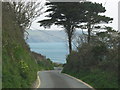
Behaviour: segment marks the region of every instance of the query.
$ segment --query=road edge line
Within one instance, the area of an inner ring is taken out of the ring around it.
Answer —
[[[63,74],[76,80],[82,83],[92,89],[93,90],[97,90],[95,89],[91,86],[88,84],[77,78],[72,76],[65,73],[61,73]]]
[[[39,75],[38,76],[39,70],[37,73],[38,85],[36,88],[39,88],[41,83]]]

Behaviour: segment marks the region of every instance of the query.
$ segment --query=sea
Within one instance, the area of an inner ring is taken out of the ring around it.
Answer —
[[[28,43],[31,49],[31,51],[33,51],[41,54],[45,56],[47,56],[45,57],[51,59],[51,61],[58,63],[62,63],[62,64],[66,63],[66,58],[68,54],[68,46],[66,42],[42,42],[38,43]]]

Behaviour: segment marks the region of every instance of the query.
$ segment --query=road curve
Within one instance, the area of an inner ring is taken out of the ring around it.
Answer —
[[[87,90],[90,89],[88,90],[93,90],[91,88],[79,81],[68,76],[59,72],[62,72],[59,70],[53,70],[51,71],[41,71],[37,74],[39,75],[41,84],[40,84],[39,88],[87,88]]]

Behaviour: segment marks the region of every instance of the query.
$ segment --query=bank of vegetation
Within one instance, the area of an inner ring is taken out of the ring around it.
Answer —
[[[5,88],[31,88],[31,87],[37,78],[37,71],[44,70],[53,69],[52,62],[41,55],[36,53],[31,52],[29,47],[26,43],[24,39],[24,36],[25,30],[22,26],[23,26],[26,24],[24,24],[21,26],[20,27],[20,23],[23,23],[23,22],[18,22],[20,19],[21,18],[15,15],[20,15],[20,13],[18,14],[19,13],[14,11],[16,10],[10,5],[14,5],[9,2],[5,2],[3,3],[2,4],[2,40],[2,87]],[[24,14],[21,14],[21,17],[24,17],[23,21],[25,20]]]
[[[118,83],[119,76],[118,75],[119,70],[118,69],[119,65],[119,61],[120,59],[118,57],[119,53],[118,52],[118,45],[120,45],[120,37],[118,37],[118,32],[111,30],[113,31],[109,31],[98,33],[94,36],[89,44],[87,43],[83,43],[78,47],[77,51],[72,51],[72,53],[67,56],[67,63],[64,67],[63,72],[71,75],[80,79],[89,84],[93,87],[101,90],[103,88],[115,88],[117,89],[119,84]]]

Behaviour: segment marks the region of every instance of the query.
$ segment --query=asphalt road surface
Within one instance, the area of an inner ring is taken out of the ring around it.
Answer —
[[[91,88],[79,81],[64,74],[62,74],[60,70],[53,70],[51,71],[40,71],[38,74],[40,78],[40,83],[41,83],[39,87],[40,88],[87,88],[87,90],[88,90],[89,87],[89,90],[93,90]]]

